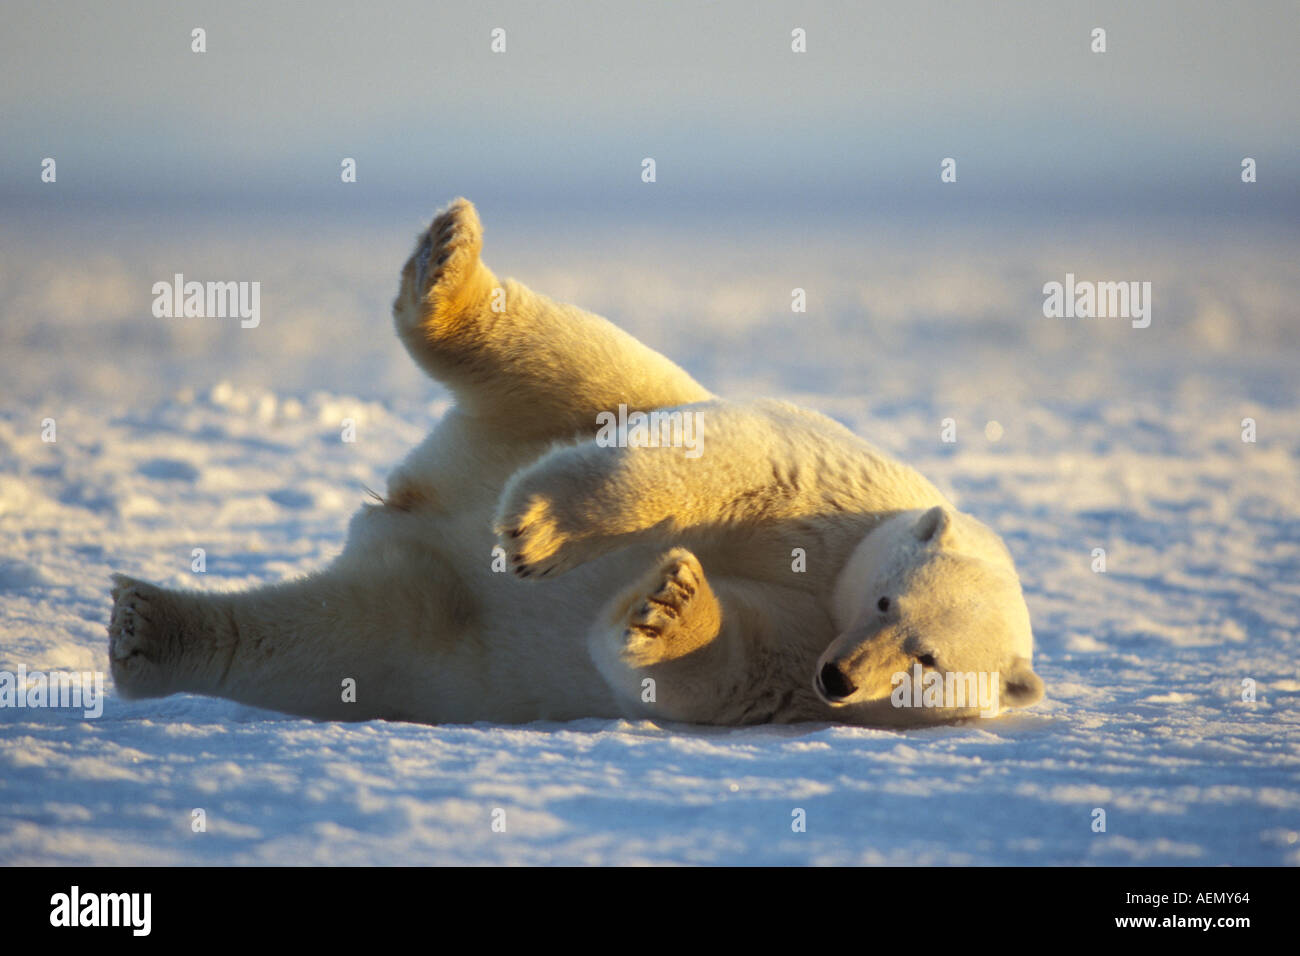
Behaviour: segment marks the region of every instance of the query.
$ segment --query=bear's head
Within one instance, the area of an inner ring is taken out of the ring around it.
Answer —
[[[973,518],[949,507],[937,506],[925,511],[903,511],[879,523],[858,545],[835,582],[832,613],[840,633],[819,658],[813,680],[818,696],[837,710],[837,720],[875,726],[916,726],[996,714],[1001,708],[1028,706],[1043,697],[1043,683],[1031,668],[1033,641],[1029,616],[1011,556],[997,534]]]

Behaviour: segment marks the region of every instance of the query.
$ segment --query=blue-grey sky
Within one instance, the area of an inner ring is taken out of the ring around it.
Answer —
[[[0,16],[1,201],[16,208],[55,202],[86,208],[298,209],[347,202],[361,209],[436,204],[455,194],[544,210],[564,201],[606,211],[787,212],[798,207],[905,214],[918,210],[1043,215],[1101,213],[1295,216],[1300,207],[1300,70],[1294,48],[1300,32],[1300,5],[1294,2],[992,3],[529,2],[207,3],[6,3]],[[1238,171],[1244,155],[1259,161],[1259,182],[1243,194]],[[340,193],[339,162],[345,155],[358,160],[358,184]],[[45,156],[58,161],[58,199],[38,179]],[[956,157],[959,183],[946,191],[939,185],[939,162]],[[649,188],[639,180],[642,158],[657,162],[657,182]],[[1106,28],[1108,52],[1090,52],[1090,31]],[[192,28],[207,30],[207,53],[190,52]],[[791,29],[807,30],[807,53],[791,53]],[[490,52],[490,32],[506,30],[506,52]]]

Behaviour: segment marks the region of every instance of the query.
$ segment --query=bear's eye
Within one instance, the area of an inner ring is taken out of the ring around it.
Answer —
[[[877,605],[878,609],[882,612],[888,612],[890,605],[890,601],[888,597],[882,597],[878,600]]]
[[[929,653],[918,655],[917,659],[924,667],[934,667],[936,663],[934,655]]]

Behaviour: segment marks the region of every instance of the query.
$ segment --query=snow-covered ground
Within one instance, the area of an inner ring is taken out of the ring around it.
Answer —
[[[540,290],[609,315],[723,394],[782,396],[823,410],[913,464],[1006,537],[1022,573],[1037,637],[1036,667],[1049,691],[1041,705],[993,722],[904,733],[825,725],[723,729],[596,720],[522,727],[315,723],[194,696],[127,703],[109,691],[101,718],[61,709],[0,709],[0,863],[727,863],[1300,864],[1300,351],[1296,233],[1179,223],[1010,228],[636,226],[591,233],[586,223],[506,223],[485,208],[488,263]],[[446,407],[446,394],[420,375],[393,336],[387,310],[420,215],[399,221],[261,225],[55,220],[0,226],[0,669],[105,671],[109,573],[118,570],[169,585],[235,589],[308,571],[338,552],[349,515]],[[188,278],[261,281],[262,325],[242,330],[237,320],[153,318],[151,285],[179,271]],[[1124,319],[1045,319],[1041,286],[1071,272],[1083,279],[1152,281],[1152,326],[1136,330]],[[206,549],[207,574],[190,572],[192,548]],[[790,312],[794,287],[807,290],[808,313]],[[342,419],[357,421],[356,442],[340,441]],[[1242,442],[1242,419],[1254,419],[1258,441]],[[940,441],[945,418],[955,420],[957,442]],[[57,442],[42,442],[43,420],[54,418]],[[1106,832],[1093,832],[1094,808],[1106,810]],[[794,810],[806,811],[806,833],[791,830]],[[205,810],[206,832],[192,831],[193,810]],[[1093,572],[1095,548],[1105,548],[1106,572]],[[1243,679],[1255,681],[1255,701],[1242,701]]]

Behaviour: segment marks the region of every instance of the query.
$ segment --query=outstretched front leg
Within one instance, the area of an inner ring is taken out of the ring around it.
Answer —
[[[666,553],[638,582],[610,601],[598,616],[589,635],[589,650],[599,671],[631,714],[670,720],[731,725],[809,719],[826,716],[805,676],[811,673],[813,655],[777,638],[772,626],[800,603],[786,595],[784,610],[757,584],[729,578],[711,584],[695,554],[677,547]]]
[[[778,403],[735,404],[714,400],[654,412],[660,416],[660,434],[678,429],[692,440],[686,443],[610,447],[597,440],[555,449],[512,476],[502,492],[494,527],[517,575],[533,581],[552,577],[645,535],[664,543],[679,542],[689,533],[753,535],[758,528],[822,513],[841,512],[853,502],[834,483],[852,486],[853,476],[841,460],[823,469],[816,457],[827,439],[809,426],[807,414]],[[842,521],[837,524],[854,537],[855,525]],[[880,462],[884,474],[892,466]],[[846,430],[845,441],[856,441]]]

